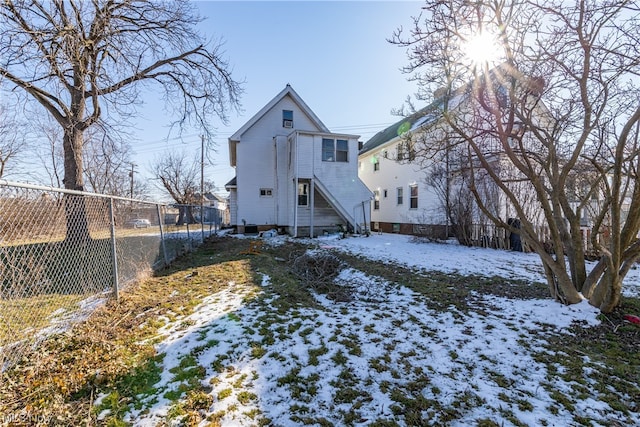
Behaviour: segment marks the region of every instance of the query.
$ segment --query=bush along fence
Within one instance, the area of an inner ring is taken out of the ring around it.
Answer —
[[[78,192],[11,182],[0,180],[0,370],[20,359],[24,350],[50,334],[62,331],[72,322],[86,318],[94,308],[109,298],[118,298],[119,290],[151,271],[165,266],[178,256],[198,246],[205,238],[219,230],[222,216],[217,209],[196,205],[167,205],[92,193]]]

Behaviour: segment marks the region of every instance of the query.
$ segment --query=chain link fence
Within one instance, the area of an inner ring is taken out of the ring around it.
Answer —
[[[191,250],[220,228],[222,213],[216,209],[198,206],[158,204],[97,194],[68,191],[59,189],[21,184],[0,180],[0,369],[20,359],[24,350],[50,334],[62,331],[72,322],[86,318],[94,308],[111,298],[118,298],[119,290],[154,270],[163,267],[180,255]]]

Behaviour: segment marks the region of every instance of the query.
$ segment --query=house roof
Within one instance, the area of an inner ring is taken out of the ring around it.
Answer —
[[[426,125],[435,121],[441,117],[445,97],[442,96],[423,108],[408,116],[398,121],[376,134],[364,144],[359,154],[364,154],[397,138],[403,134],[418,127]]]
[[[212,201],[216,200],[219,202],[225,202],[225,198],[216,194],[211,192],[207,192],[206,194],[205,192],[205,198],[210,201]]]
[[[290,84],[287,84],[283,90],[279,93],[257,113],[229,138],[229,142],[239,142],[243,134],[257,122],[282,99],[288,95],[319,129],[324,132],[330,132],[329,130],[308,106],[291,86]]]
[[[238,187],[237,186],[237,177],[233,176],[235,177],[230,180],[230,181],[225,184],[225,189],[234,188]]]
[[[425,127],[437,121],[442,117],[444,108],[443,108],[447,95],[439,96],[427,106],[400,120],[383,130],[379,132],[366,142],[360,151],[359,155],[366,153],[375,149],[398,138],[407,131],[412,131],[421,127]],[[505,84],[509,78],[518,78],[522,80],[523,84],[531,88],[531,85],[544,85],[544,81],[540,82],[540,79],[529,79],[517,70],[512,67],[503,64],[490,71],[489,79],[500,86]],[[471,81],[457,89],[450,95],[448,108],[452,109],[456,107],[469,97],[474,84],[478,81]]]

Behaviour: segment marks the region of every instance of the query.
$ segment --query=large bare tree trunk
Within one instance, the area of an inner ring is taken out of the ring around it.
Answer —
[[[617,272],[613,272],[608,268],[600,278],[589,300],[592,305],[599,308],[604,313],[609,313],[620,303],[622,287],[622,279]]]
[[[571,276],[567,272],[563,264],[565,259],[561,255],[559,259],[550,262],[545,258],[552,256],[548,255],[542,258],[545,274],[550,292],[552,298],[566,304],[576,304],[584,299],[574,286]]]
[[[66,189],[80,191],[84,191],[83,170],[83,132],[72,126],[67,126],[65,130],[63,139],[65,172],[63,181]],[[67,228],[66,239],[69,243],[83,245],[90,240],[89,230],[85,198],[81,195],[73,195],[67,194],[64,199],[65,203],[66,224]]]

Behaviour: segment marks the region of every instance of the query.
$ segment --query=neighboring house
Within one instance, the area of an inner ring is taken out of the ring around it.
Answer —
[[[468,208],[470,221],[482,225],[490,223],[479,211],[468,188],[469,179],[465,175],[470,169],[467,165],[471,162],[474,166],[474,185],[494,214],[506,221],[515,216],[515,211],[495,184],[475,160],[463,161],[454,150],[437,152],[431,148],[448,141],[454,141],[455,137],[444,120],[444,107],[463,124],[471,121],[477,108],[474,104],[470,84],[455,91],[448,98],[442,90],[435,93],[433,102],[408,117],[402,119],[375,135],[365,143],[359,154],[359,177],[374,194],[371,222],[372,230],[410,234],[419,234],[446,239],[452,232],[444,205],[443,186],[446,179],[446,194],[463,202],[475,205]],[[533,196],[529,185],[500,153],[500,146],[490,136],[478,143],[492,154],[486,158],[491,162],[493,171],[511,182],[512,191],[523,199]],[[539,216],[540,212],[531,203],[531,212],[527,211],[528,218]],[[499,102],[503,101],[500,83],[494,83]],[[480,239],[486,236],[469,236],[470,239]],[[523,134],[513,134],[523,138]]]
[[[217,211],[214,218],[213,212],[209,213],[205,218],[205,222],[211,222],[220,225],[225,226],[230,223],[230,216],[228,202],[227,198],[221,196],[210,192],[206,192],[204,199],[204,205],[212,208]]]
[[[229,139],[230,165],[236,169],[236,176],[224,186],[229,192],[230,221],[239,233],[262,231],[273,228],[293,236],[314,236],[344,228],[359,232],[367,229],[372,194],[358,177],[357,162],[359,144],[357,135],[332,133],[305,103],[291,86],[287,86],[235,133]]]
[[[371,216],[371,226],[374,231],[392,232],[406,234],[423,234],[424,227],[431,227],[430,233],[445,237],[446,218],[440,207],[440,203],[433,189],[425,183],[425,171],[421,164],[413,161],[415,154],[403,136],[405,132],[415,127],[424,115],[426,108],[408,118],[404,118],[378,133],[365,143],[359,154],[359,177],[374,194]]]

